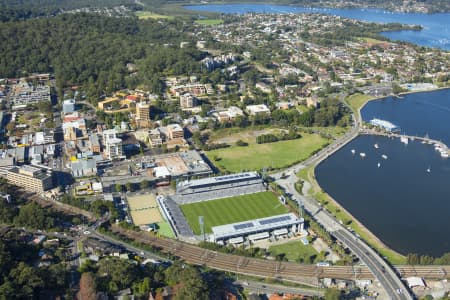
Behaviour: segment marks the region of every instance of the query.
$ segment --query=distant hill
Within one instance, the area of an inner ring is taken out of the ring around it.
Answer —
[[[427,13],[440,12],[450,12],[450,0],[411,0],[407,1],[401,0],[325,0],[270,0],[272,1],[264,0],[250,0],[246,1],[240,0],[214,0],[213,3],[273,3],[299,5],[305,6],[342,7],[340,8],[349,7],[366,7],[381,8],[398,11],[421,12]],[[143,0],[142,2],[150,4],[153,3],[192,3],[204,3],[204,0],[197,0],[183,1],[171,0],[167,1],[161,0]]]
[[[82,8],[111,8],[122,5],[132,9],[143,8],[133,0],[0,0],[0,21],[2,22],[27,19],[31,18],[56,15],[64,11],[69,11]]]
[[[111,8],[119,6],[124,6],[133,11],[140,10],[163,11],[168,14],[174,9],[167,9],[167,5],[180,4],[200,4],[205,3],[205,0],[0,0],[0,22],[28,19],[37,17],[52,16],[68,11],[86,8]],[[347,7],[381,8],[394,11],[417,12],[429,13],[440,12],[450,12],[450,0],[411,0],[407,1],[401,0],[297,0],[273,0],[269,1],[265,0],[214,0],[214,3],[270,3],[322,7],[349,8]],[[175,10],[179,15],[181,10]]]

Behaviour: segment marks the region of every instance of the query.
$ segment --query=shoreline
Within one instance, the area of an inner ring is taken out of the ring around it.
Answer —
[[[334,206],[346,214],[356,226],[358,228],[368,236],[362,237],[368,245],[373,248],[383,256],[387,256],[381,251],[387,251],[398,257],[397,259],[406,259],[405,255],[388,246],[378,237],[372,232],[360,221],[326,191],[322,187],[316,178],[315,170],[318,165],[328,158],[327,156],[316,162],[310,167],[312,174],[306,174],[306,176],[309,180],[311,185],[311,189],[313,193],[322,193],[332,204]],[[370,102],[376,100],[380,100],[391,97],[420,93],[428,93],[446,89],[450,89],[450,87],[439,87],[431,90],[413,91],[404,92],[397,95],[391,95],[369,99],[357,110],[358,118],[357,123],[362,126],[363,122],[361,115],[361,110]],[[359,133],[348,142],[350,142],[361,135],[363,133]],[[353,229],[357,233],[359,232],[353,228],[350,223],[349,227]],[[325,207],[333,215],[336,213],[332,211]],[[317,199],[315,200],[319,202],[321,202]],[[365,133],[371,135],[371,133]]]
[[[360,221],[335,199],[326,191],[322,188],[315,176],[315,168],[323,161],[320,161],[313,165],[311,170],[312,174],[312,178],[310,180],[311,188],[313,191],[313,193],[318,192],[323,194],[326,198],[334,207],[338,209],[351,219],[349,220],[353,223],[347,226],[343,224],[343,226],[349,227],[356,233],[361,236],[361,239],[365,241],[369,246],[379,253],[382,257],[387,257],[390,262],[394,264],[398,264],[397,260],[402,260],[407,259],[405,255],[398,252],[392,248],[388,246],[378,237],[371,231]],[[327,211],[333,215],[336,213],[329,209],[318,200],[316,199],[317,202],[321,204]],[[335,216],[336,220],[341,221],[337,216]],[[397,257],[388,258],[392,255],[397,256]],[[361,232],[366,235],[366,236],[361,235]],[[389,252],[384,254],[383,251]],[[395,261],[391,261],[392,258]],[[402,262],[403,265],[406,262]],[[359,136],[358,134],[355,138]],[[310,177],[307,175],[308,179]]]
[[[194,2],[187,1],[186,3],[180,3],[180,6],[184,8],[186,6],[194,6],[217,5],[237,5],[241,4],[246,5],[275,5],[306,8],[315,9],[358,9],[362,10],[366,9],[373,10],[381,10],[387,12],[403,14],[404,13],[420,14],[425,15],[441,14],[450,13],[450,11],[441,10],[429,12],[418,11],[408,11],[406,12],[401,10],[391,9],[386,7],[370,6],[341,6],[343,7],[335,6],[324,6],[320,5],[314,6],[308,6],[305,4],[294,4],[290,2],[266,2],[244,1],[235,1],[227,2],[229,1],[222,2],[214,1],[206,3],[202,3]],[[191,11],[199,12],[195,10],[191,10]]]
[[[361,111],[369,102],[377,100],[381,100],[390,97],[399,97],[399,96],[422,93],[428,93],[442,90],[449,89],[450,89],[450,86],[445,86],[447,87],[439,87],[427,90],[410,91],[402,92],[396,95],[397,94],[392,94],[385,96],[373,98],[368,99],[358,110],[359,117],[361,117],[361,116]],[[361,118],[361,122],[363,121],[362,118]]]

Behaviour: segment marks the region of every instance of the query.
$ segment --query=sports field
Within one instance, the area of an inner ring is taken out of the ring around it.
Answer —
[[[269,167],[278,168],[283,168],[306,159],[311,156],[313,152],[318,151],[328,143],[328,140],[317,134],[302,133],[302,137],[300,139],[261,144],[256,144],[256,142],[252,142],[246,147],[232,146],[232,147],[208,151],[207,156],[218,168],[232,172],[240,172],[244,170],[258,170]]]
[[[165,220],[161,216],[154,194],[147,194],[145,195],[138,195],[127,197],[127,201],[129,206],[130,213],[134,224],[139,226],[140,225],[146,225],[161,222]]]
[[[203,19],[201,20],[197,20],[194,22],[201,25],[205,25],[210,26],[223,24],[225,22],[221,19]]]
[[[140,19],[174,19],[174,17],[172,16],[163,15],[156,13],[148,11],[139,11],[134,14]]]
[[[221,225],[249,220],[287,213],[288,209],[282,204],[272,192],[260,192],[262,193],[251,194],[227,198],[181,205],[181,209],[194,233],[199,234],[201,233],[198,221],[199,216],[204,216],[205,232],[211,233],[211,227]]]

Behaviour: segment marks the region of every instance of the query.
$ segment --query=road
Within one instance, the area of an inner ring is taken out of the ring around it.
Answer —
[[[279,293],[288,294],[294,294],[308,296],[323,296],[324,294],[323,290],[317,290],[304,288],[292,287],[274,284],[263,283],[255,281],[243,280],[237,280],[232,284],[241,286],[248,290],[257,294],[281,294]]]
[[[360,259],[370,270],[392,299],[413,299],[405,285],[390,266],[371,248],[343,226],[337,222],[335,218],[324,210],[322,208],[315,199],[301,195],[295,190],[295,184],[298,180],[296,174],[300,169],[317,164],[338,150],[358,135],[359,131],[358,121],[356,119],[350,132],[339,138],[333,143],[309,159],[304,162],[289,168],[281,172],[271,175],[284,190],[291,195],[293,200],[304,207],[313,217],[320,224],[338,240]]]
[[[156,254],[136,247],[124,242],[118,240],[109,236],[103,234],[97,231],[95,231],[92,227],[92,229],[88,231],[91,233],[86,236],[88,236],[97,238],[100,240],[106,241],[111,243],[115,245],[118,245],[124,248],[129,252],[133,252],[143,257],[160,261],[166,261],[167,259],[157,255]]]

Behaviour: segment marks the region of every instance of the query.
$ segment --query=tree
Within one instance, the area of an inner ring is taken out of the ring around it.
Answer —
[[[143,181],[140,182],[140,189],[144,189],[148,187],[149,185],[148,181],[143,180]]]
[[[115,191],[118,193],[122,192],[122,185],[120,184],[115,184]]]
[[[419,258],[418,254],[414,253],[408,253],[407,256],[407,264],[412,265],[418,265],[420,261]]]
[[[326,289],[324,296],[324,299],[327,300],[340,300],[341,298],[341,291],[337,289],[333,288],[329,288],[331,289]]]
[[[19,262],[18,266],[10,271],[10,275],[13,281],[17,287],[18,295],[16,295],[20,298],[31,298],[34,294],[35,290],[44,287],[44,281],[40,277],[34,268],[27,265],[23,262]]]
[[[128,192],[132,192],[133,190],[133,184],[129,182],[128,181],[125,185],[125,187]]]
[[[141,282],[136,283],[134,289],[133,289],[137,296],[141,296],[142,297],[147,296],[151,289],[151,281],[149,277],[145,277],[143,281]]]
[[[95,300],[97,299],[97,295],[95,281],[93,273],[87,272],[89,273],[84,273],[81,275],[80,284],[80,290],[78,294],[78,298],[81,300]]]

